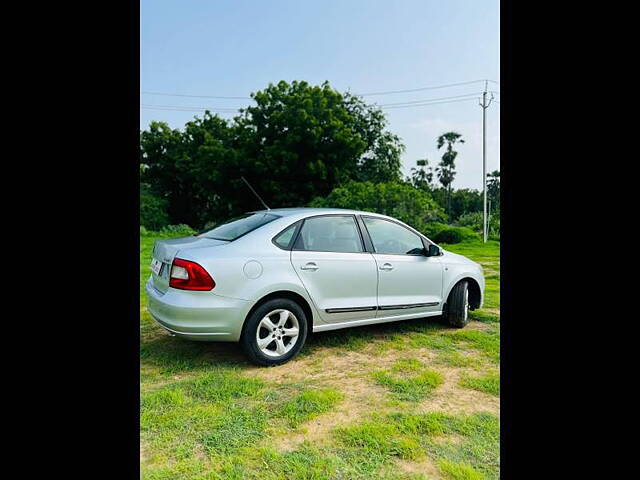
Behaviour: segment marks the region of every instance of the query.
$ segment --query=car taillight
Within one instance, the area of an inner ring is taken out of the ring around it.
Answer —
[[[215,282],[205,269],[197,263],[177,258],[175,258],[172,263],[169,286],[173,288],[187,290],[196,290],[205,291],[212,290],[215,286]]]

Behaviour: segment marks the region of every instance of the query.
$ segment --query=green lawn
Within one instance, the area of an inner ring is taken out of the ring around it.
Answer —
[[[236,344],[186,342],[167,335],[147,314],[144,284],[148,278],[151,249],[157,236],[141,236],[140,264],[141,300],[141,470],[143,479],[341,479],[362,478],[403,479],[499,479],[499,417],[500,259],[498,242],[458,244],[444,247],[482,263],[487,281],[484,309],[472,313],[470,324],[462,330],[450,328],[433,318],[314,334],[297,359],[276,368],[259,368],[247,363]]]

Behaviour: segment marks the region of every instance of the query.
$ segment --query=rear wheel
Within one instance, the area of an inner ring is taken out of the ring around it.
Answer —
[[[460,328],[466,326],[468,322],[469,302],[469,298],[468,281],[461,281],[454,286],[449,295],[445,315],[445,320],[451,325]]]
[[[288,361],[298,353],[304,344],[307,336],[307,321],[303,310],[297,303],[288,299],[271,299],[254,310],[245,323],[240,343],[245,353],[252,362],[259,365],[268,366],[280,365]]]

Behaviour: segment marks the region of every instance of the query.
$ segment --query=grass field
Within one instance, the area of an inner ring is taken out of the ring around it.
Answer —
[[[156,237],[146,236],[140,238],[141,343],[140,347],[141,429],[140,463],[143,479],[354,479],[358,478],[475,480],[499,478],[500,262],[498,242],[458,244],[446,247],[483,264],[487,283],[484,309],[470,313],[473,319],[465,329],[453,329],[432,318],[313,334],[299,356],[283,366],[262,369],[246,362],[237,344],[186,342],[167,335],[147,314],[144,285],[149,275],[151,248]]]

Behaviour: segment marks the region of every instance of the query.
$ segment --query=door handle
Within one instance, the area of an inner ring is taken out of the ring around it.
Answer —
[[[393,270],[394,267],[389,263],[384,263],[383,265],[379,267],[380,270],[384,270],[388,271]]]
[[[316,263],[312,262],[308,262],[308,263],[300,267],[302,271],[303,270],[310,270],[314,271],[318,269],[319,268]]]

